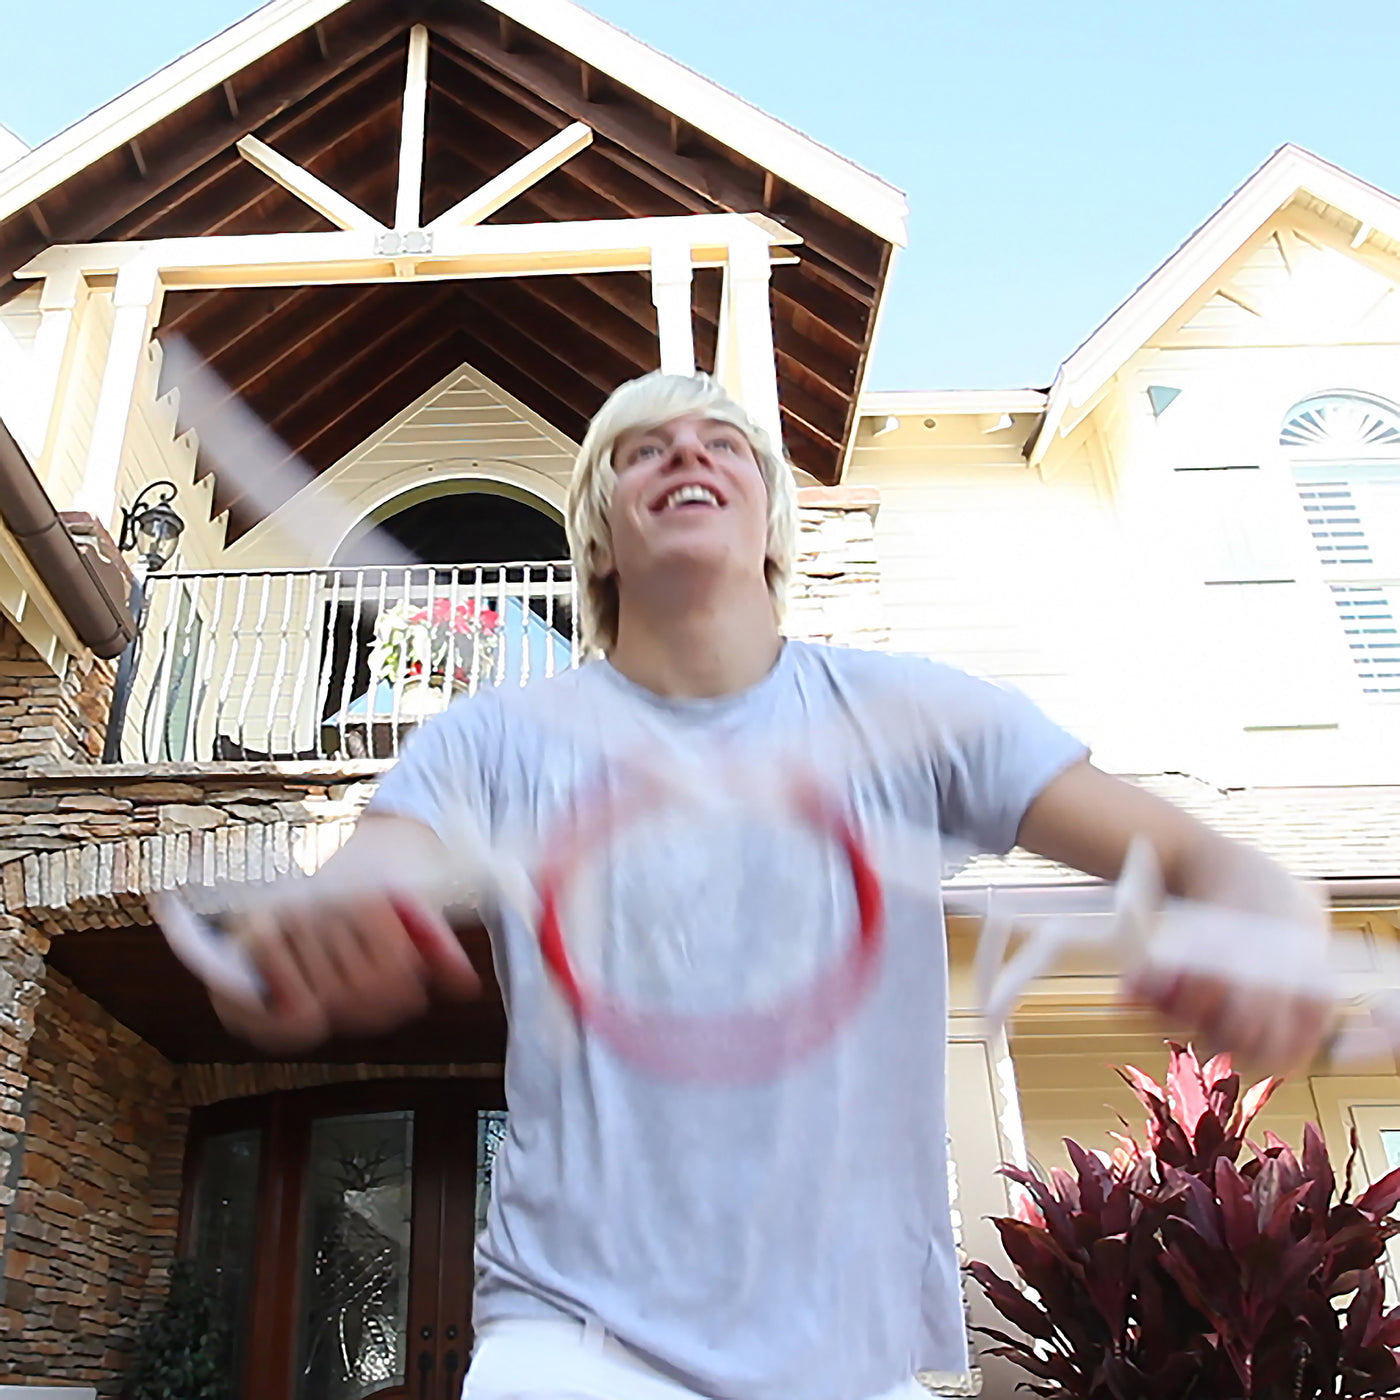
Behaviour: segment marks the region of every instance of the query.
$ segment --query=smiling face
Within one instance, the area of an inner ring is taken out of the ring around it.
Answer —
[[[764,479],[749,439],[733,424],[698,413],[675,418],[657,427],[623,432],[615,443],[612,460],[616,480],[608,512],[612,568],[622,589],[667,577],[694,581],[706,575],[764,580],[768,502]]]

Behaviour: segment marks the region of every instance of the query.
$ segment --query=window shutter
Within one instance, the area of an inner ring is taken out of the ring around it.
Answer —
[[[1400,701],[1400,463],[1294,467],[1298,494],[1346,637],[1347,645],[1364,695],[1375,701]]]
[[[1400,701],[1400,584],[1335,584],[1331,586],[1363,693],[1374,700]]]

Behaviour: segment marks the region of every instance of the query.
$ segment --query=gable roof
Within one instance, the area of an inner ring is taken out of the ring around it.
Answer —
[[[671,111],[677,118],[745,156],[892,244],[902,246],[907,240],[905,196],[893,186],[569,0],[487,0],[500,16],[575,54],[580,62]],[[192,99],[217,87],[281,45],[319,25],[353,0],[273,0],[0,171],[0,220],[21,209],[91,163],[132,140]],[[418,16],[405,14],[405,24]]]
[[[1058,433],[1068,431],[1080,419],[1074,410],[1083,409],[1143,345],[1176,315],[1267,222],[1295,201],[1310,201],[1338,211],[1356,223],[1358,237],[1400,254],[1400,200],[1308,151],[1291,144],[1283,146],[1113,312],[1062,364],[1049,391],[1045,417],[1027,453],[1032,464],[1038,462]]]
[[[795,260],[773,268],[771,303],[784,441],[796,466],[828,484],[841,475],[892,257],[904,234],[904,197],[888,185],[565,0],[277,0],[0,172],[0,303],[28,284],[8,276],[49,245],[313,231],[330,225],[239,154],[242,137],[255,136],[384,223],[393,223],[409,31],[422,23],[430,33],[421,210],[424,225],[577,121],[593,130],[592,143],[487,218],[491,223],[611,220],[722,212],[766,214],[796,235]],[[575,442],[613,387],[656,366],[657,328],[651,285],[641,272],[167,292],[157,336],[180,335],[314,471],[322,471],[465,359]],[[712,365],[718,337],[720,272],[696,271],[693,301],[697,363]],[[202,453],[198,472],[215,471],[214,512],[230,509],[229,540],[255,523],[259,513]]]

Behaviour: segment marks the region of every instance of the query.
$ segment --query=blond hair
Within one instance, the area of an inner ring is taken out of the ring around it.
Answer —
[[[612,545],[608,514],[616,475],[612,459],[616,443],[625,432],[650,430],[677,418],[696,414],[733,425],[745,435],[754,452],[767,491],[767,536],[765,550],[765,577],[776,616],[781,616],[794,559],[797,515],[795,486],[791,469],[765,431],[708,375],[680,376],[656,371],[624,384],[614,391],[593,419],[585,435],[572,473],[567,504],[567,531],[578,589],[582,643],[608,653],[616,643],[619,612],[618,586],[615,574],[602,572],[602,561],[611,555]]]

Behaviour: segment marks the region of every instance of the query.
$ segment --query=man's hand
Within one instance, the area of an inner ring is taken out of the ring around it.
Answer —
[[[257,1002],[211,992],[213,1006],[226,1027],[269,1053],[292,1053],[312,1048],[333,1034],[372,1035],[392,1029],[425,1012],[432,989],[467,998],[480,992],[480,977],[440,912],[416,897],[384,893],[336,894],[341,875],[352,870],[360,892],[383,876],[383,888],[406,888],[439,874],[445,851],[429,829],[405,818],[364,818],[349,842],[306,884],[304,897],[293,903],[262,906],[233,919],[229,932],[248,950],[268,987],[267,999]]]
[[[1219,979],[1197,974],[1179,974],[1163,978],[1141,978],[1125,987],[1126,997],[1149,1005],[1173,1025],[1189,1027],[1210,1050],[1226,1049],[1249,1065],[1280,1076],[1307,1066],[1332,1028],[1334,1019],[1332,1003],[1306,995],[1267,988],[1248,988]]]
[[[1018,834],[1019,845],[1109,881],[1117,879],[1132,840],[1140,835],[1152,843],[1169,894],[1274,920],[1325,946],[1331,932],[1324,900],[1260,853],[1222,836],[1155,796],[1082,762],[1056,777],[1029,807]],[[1282,1074],[1307,1065],[1333,1026],[1334,1010],[1330,997],[1307,989],[1290,991],[1192,970],[1139,976],[1126,990],[1128,995],[1153,1007],[1170,1022],[1200,1036],[1212,1049],[1227,1050],[1261,1070]],[[1289,956],[1285,950],[1261,948],[1258,957]]]

